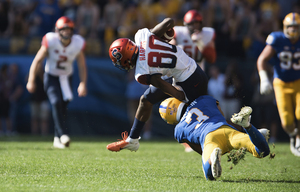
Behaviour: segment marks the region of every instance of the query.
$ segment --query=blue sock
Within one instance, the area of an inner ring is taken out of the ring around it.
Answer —
[[[134,122],[129,135],[131,137],[129,138],[135,139],[139,138],[142,130],[145,124],[145,122],[142,122],[135,118]]]
[[[208,159],[204,164],[202,160],[202,162],[203,170],[207,181],[208,180],[214,180],[214,178],[212,174],[211,168],[211,164],[210,166]]]
[[[251,141],[255,146],[255,148],[258,154],[263,156],[264,157],[268,155],[269,155],[270,151],[268,144],[264,136],[252,125],[251,128],[247,129],[245,129],[246,132],[249,136]]]

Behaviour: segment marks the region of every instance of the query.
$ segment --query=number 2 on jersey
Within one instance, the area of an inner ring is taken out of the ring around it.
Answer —
[[[66,60],[67,62],[67,57],[65,56],[60,55],[59,58],[59,60],[57,62],[56,67],[59,69],[65,70],[65,67],[60,65],[62,64],[61,63],[65,62]]]
[[[149,37],[149,47],[152,49],[157,50],[156,52],[154,51],[149,53],[148,56],[148,65],[151,67],[170,68],[175,68],[177,62],[177,58],[176,55],[172,54],[177,52],[177,50],[176,46],[163,42],[155,36],[153,35]],[[162,50],[160,51],[167,51],[171,53],[163,53],[158,51]]]

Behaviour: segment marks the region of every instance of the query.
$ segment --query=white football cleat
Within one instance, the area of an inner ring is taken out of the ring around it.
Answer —
[[[231,121],[235,124],[239,125],[245,128],[249,127],[250,126],[250,122],[251,118],[252,108],[248,106],[244,106],[246,107],[242,107],[239,113],[232,115]]]
[[[56,148],[60,149],[64,149],[65,148],[65,144],[64,146],[60,141],[59,137],[54,137],[53,147]]]
[[[67,147],[69,147],[70,143],[70,141],[71,141],[69,136],[67,135],[62,135],[60,138],[60,140],[61,144],[62,144]]]
[[[221,162],[220,164],[222,151],[220,148],[215,148],[212,153],[210,157],[211,164],[211,168],[212,174],[215,179],[219,178],[221,175],[222,171]]]
[[[270,131],[267,129],[265,128],[261,128],[263,129],[258,129],[258,130],[265,138],[268,143],[270,136]]]

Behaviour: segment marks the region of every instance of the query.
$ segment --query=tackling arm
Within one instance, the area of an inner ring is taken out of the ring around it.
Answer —
[[[77,58],[78,67],[79,71],[80,83],[77,90],[78,91],[78,95],[79,97],[83,97],[87,95],[87,69],[85,60],[85,56],[83,52],[84,51],[80,51],[80,52]]]
[[[274,49],[270,45],[266,45],[266,46],[258,58],[257,63],[257,67],[260,79],[260,93],[263,94],[269,94],[272,90],[273,89],[271,84],[268,78],[267,71],[267,66],[268,62],[276,53]]]
[[[26,87],[29,92],[32,93],[35,91],[36,86],[34,80],[35,82],[35,77],[37,73],[38,66],[42,64],[42,63],[46,57],[48,52],[48,50],[46,46],[42,45],[38,52],[37,53],[31,65],[29,73],[28,80]]]

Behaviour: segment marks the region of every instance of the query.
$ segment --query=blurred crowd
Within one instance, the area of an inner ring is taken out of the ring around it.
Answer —
[[[171,17],[175,20],[177,25],[183,25],[183,17],[186,12],[191,9],[199,10],[202,13],[204,26],[213,27],[216,31],[216,45],[218,53],[223,53],[230,56],[244,57],[248,54],[255,56],[259,54],[264,45],[265,40],[268,34],[281,28],[283,19],[286,14],[292,11],[300,11],[300,0],[291,0],[287,1],[283,0],[103,0],[99,1],[93,0],[0,0],[0,38],[18,37],[23,38],[40,38],[50,31],[53,31],[56,20],[61,16],[65,15],[72,19],[76,25],[76,32],[86,38],[87,42],[87,55],[100,56],[107,56],[107,48],[113,40],[119,37],[127,37],[132,38],[137,30],[144,27],[151,28],[161,21],[166,17]],[[29,43],[31,43],[39,45],[35,40]],[[34,49],[28,53],[34,53]],[[18,44],[22,44],[19,39]]]
[[[258,127],[265,126],[270,127],[274,141],[280,124],[275,102],[274,95],[266,97],[259,95],[259,78],[256,70],[248,72],[248,80],[239,72],[242,70],[239,61],[248,58],[253,58],[253,67],[258,56],[264,48],[267,36],[273,31],[282,30],[282,21],[287,13],[294,12],[300,13],[300,0],[181,0],[56,0],[0,0],[0,41],[10,39],[9,47],[10,53],[16,53],[26,47],[25,53],[34,54],[40,48],[41,39],[47,32],[54,31],[55,23],[60,16],[67,16],[75,22],[75,32],[83,36],[86,40],[86,56],[107,57],[110,44],[117,38],[124,37],[134,39],[134,35],[139,28],[151,28],[168,16],[173,18],[177,25],[183,25],[183,17],[188,10],[195,9],[203,15],[203,26],[215,28],[217,57],[224,56],[231,58],[224,69],[218,65],[210,66],[206,72],[210,76],[209,93],[222,102],[226,117],[228,120],[233,112],[238,112],[242,105],[249,104],[254,108],[254,120]],[[4,74],[8,70],[6,65],[0,71]],[[245,96],[251,92],[251,98],[245,101]],[[243,89],[243,85],[248,85],[252,90]],[[11,123],[7,120],[9,129],[13,130]],[[31,133],[37,133],[35,127]],[[2,118],[8,115],[2,113]],[[14,93],[11,87],[10,94]],[[133,102],[139,99],[133,98]],[[26,39],[31,39],[28,43]]]

